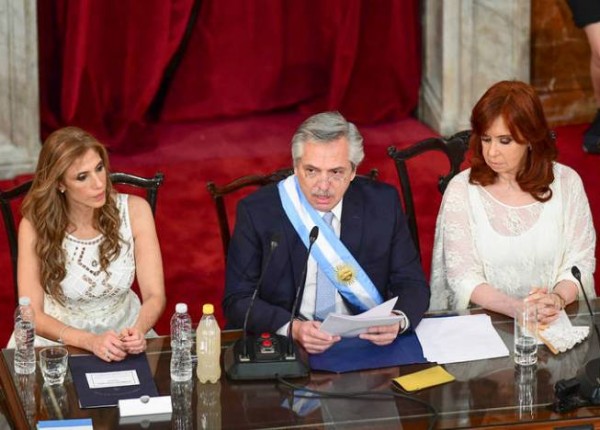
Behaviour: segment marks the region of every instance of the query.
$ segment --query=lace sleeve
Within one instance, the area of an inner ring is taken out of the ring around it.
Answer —
[[[558,267],[556,283],[562,280],[570,280],[579,285],[571,273],[571,269],[574,265],[578,267],[582,275],[582,281],[588,295],[595,296],[595,291],[593,281],[593,274],[595,270],[595,249],[596,237],[589,204],[580,176],[572,169],[566,166],[559,165],[555,171],[560,181],[560,195],[552,198],[561,198],[564,214],[564,231],[562,239],[564,250],[563,257]]]
[[[475,241],[473,234],[473,215],[469,201],[469,195],[468,170],[453,179],[445,192],[436,224],[432,265],[431,282],[431,309],[463,309],[468,306],[472,292],[477,285],[485,282],[482,265],[476,250]]]

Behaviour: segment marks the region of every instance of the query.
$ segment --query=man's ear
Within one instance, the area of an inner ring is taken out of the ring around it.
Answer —
[[[348,181],[352,181],[355,177],[357,172],[357,168],[352,163],[352,171],[350,176],[350,180]]]

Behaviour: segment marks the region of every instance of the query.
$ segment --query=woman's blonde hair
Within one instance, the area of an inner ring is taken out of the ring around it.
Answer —
[[[110,180],[108,155],[104,146],[88,133],[78,127],[67,127],[54,131],[45,141],[41,150],[32,185],[22,204],[22,215],[31,222],[37,235],[35,249],[40,261],[41,270],[40,277],[44,290],[62,303],[64,296],[60,284],[66,275],[66,257],[62,245],[69,224],[67,200],[59,188],[67,169],[90,149],[94,150],[101,158],[106,170],[106,204],[94,211],[94,226],[104,237],[100,245],[99,258],[101,269],[106,271],[110,262],[120,254],[121,246],[119,233],[120,221],[119,213],[113,194],[113,188]]]

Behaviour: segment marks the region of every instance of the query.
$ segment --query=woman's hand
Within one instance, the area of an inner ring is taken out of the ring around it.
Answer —
[[[143,333],[139,329],[135,327],[126,328],[121,331],[120,336],[126,352],[130,354],[137,354],[141,353],[145,351],[147,346],[146,340]]]
[[[524,302],[536,305],[538,322],[545,325],[549,324],[558,318],[561,307],[560,303],[557,300],[556,294],[548,292],[547,288],[539,287],[534,287],[530,292],[527,298],[525,298]]]
[[[111,330],[94,336],[92,341],[91,350],[96,356],[103,360],[108,362],[117,361],[122,361],[127,355],[124,344],[117,333]]]

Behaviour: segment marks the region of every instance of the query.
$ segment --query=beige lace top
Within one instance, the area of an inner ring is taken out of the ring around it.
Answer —
[[[551,186],[553,197],[546,203],[537,202],[516,207],[506,205],[496,199],[482,187],[468,184],[469,170],[462,172],[453,179],[446,190],[437,220],[432,264],[431,283],[432,295],[430,309],[463,309],[468,307],[471,294],[476,286],[486,283],[514,297],[525,297],[533,286],[545,286],[550,289],[561,280],[567,279],[577,283],[571,274],[571,267],[576,264],[581,272],[584,285],[589,296],[595,296],[593,278],[595,267],[595,233],[588,201],[580,178],[574,170],[557,162],[554,167],[555,180]]]

